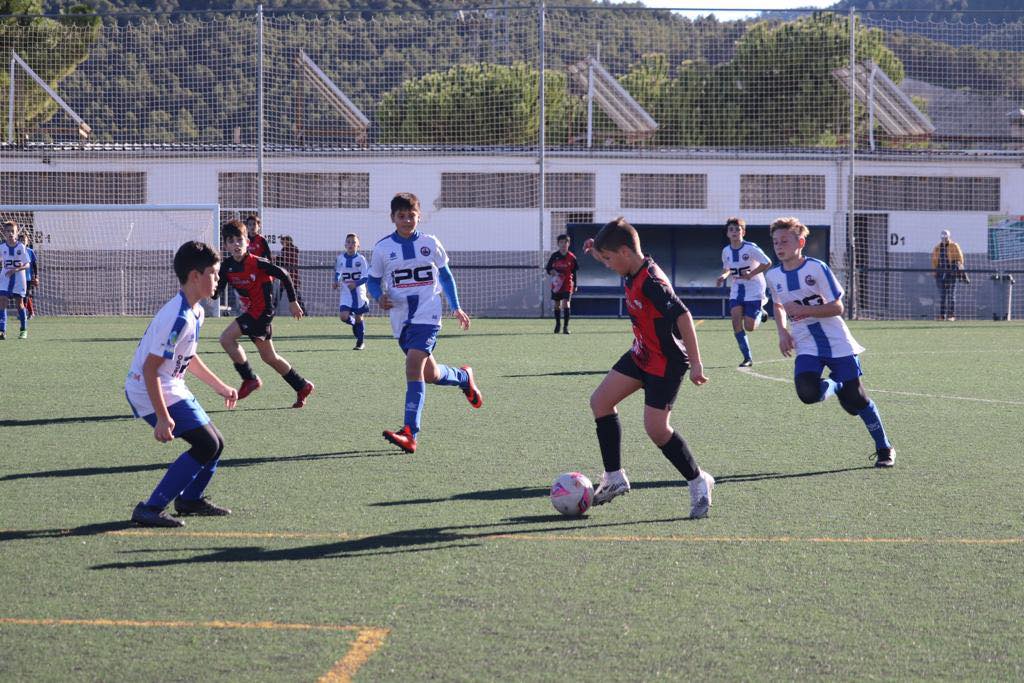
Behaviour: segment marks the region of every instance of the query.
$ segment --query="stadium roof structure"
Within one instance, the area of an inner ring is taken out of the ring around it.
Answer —
[[[312,85],[332,107],[336,111],[340,114],[349,127],[349,131],[357,142],[365,143],[368,138],[368,133],[371,123],[368,118],[320,68],[308,54],[300,48],[295,59],[296,65],[302,77],[300,83],[305,82]],[[301,136],[303,132],[301,103],[303,99],[300,92],[300,97],[296,98],[296,127]],[[316,133],[321,131],[311,131]]]
[[[886,133],[895,138],[920,138],[932,135],[936,129],[928,117],[915,106],[910,98],[871,59],[858,63],[851,83],[850,70],[847,66],[833,70],[832,75],[849,91],[852,87],[856,100],[868,108],[869,112],[878,122]]]
[[[592,56],[588,56],[583,60],[567,67],[569,75],[587,92],[592,79],[594,100],[631,142],[649,138],[658,130],[659,124],[618,82],[600,63],[598,59]]]

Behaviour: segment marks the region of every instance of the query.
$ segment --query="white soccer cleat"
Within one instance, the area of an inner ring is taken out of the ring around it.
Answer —
[[[601,505],[607,503],[617,496],[630,492],[630,484],[623,469],[613,472],[606,472],[602,474],[600,483],[594,494],[592,506]]]
[[[715,483],[715,479],[708,473],[701,470],[698,478],[688,482],[688,487],[690,492],[691,504],[690,519],[698,519],[707,517],[712,503],[712,493]]]

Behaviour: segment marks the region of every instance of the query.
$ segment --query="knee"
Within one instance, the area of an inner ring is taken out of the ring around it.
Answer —
[[[605,400],[604,400],[597,390],[590,395],[590,407],[595,418],[604,416],[613,412],[614,406],[609,406]]]
[[[743,326],[746,331],[750,332],[754,331],[755,327],[755,321],[750,318],[744,318]]]
[[[263,361],[268,364],[272,364],[276,362],[279,358],[274,349],[265,347],[259,349],[260,356]]]
[[[204,465],[217,459],[223,450],[224,446],[223,438],[215,428],[210,429],[200,428],[196,432],[192,437],[190,441],[191,446],[189,453],[193,459]]]
[[[843,409],[851,415],[856,415],[869,405],[869,401],[859,380],[852,380],[843,384],[845,385],[837,392],[837,397]]]
[[[821,397],[820,378],[816,374],[798,375],[795,381],[796,392],[800,400],[806,404],[813,404],[819,402]]]

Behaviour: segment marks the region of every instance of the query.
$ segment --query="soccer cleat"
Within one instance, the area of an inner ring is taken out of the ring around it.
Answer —
[[[471,406],[476,409],[482,408],[483,402],[483,397],[475,382],[474,370],[469,366],[460,366],[467,374],[468,378],[466,386],[461,388]]]
[[[708,473],[701,470],[698,478],[687,483],[690,491],[691,504],[690,519],[698,519],[707,517],[712,503],[712,493],[715,483],[715,479]]]
[[[768,318],[769,317],[767,312],[762,308],[760,311],[760,323],[763,324],[767,322]]]
[[[28,335],[27,330],[24,329],[19,332],[19,339],[27,339]]]
[[[6,340],[6,332],[4,331],[0,331],[0,340]]]
[[[203,497],[197,500],[184,500],[179,497],[174,500],[174,508],[177,514],[182,515],[213,516],[225,516],[231,514],[231,510],[212,503],[207,497]]]
[[[738,368],[743,368],[752,367],[752,360],[750,359],[745,359],[739,364]]]
[[[562,332],[564,335],[568,335],[572,333],[570,331],[567,325],[566,327],[564,327]]]
[[[353,350],[364,350],[365,348],[365,342],[363,341],[358,341],[354,347],[353,346]]]
[[[556,326],[553,332],[555,334],[559,334],[561,331],[561,326],[559,325],[557,326]]]
[[[389,442],[397,446],[407,453],[414,453],[417,446],[416,440],[408,426],[404,426],[396,432],[384,430],[383,434],[384,438]]]
[[[894,447],[878,449],[875,454],[875,468],[890,468],[894,466],[895,454],[895,449]]]
[[[244,399],[262,386],[262,380],[258,378],[244,380],[238,391],[238,400]]]
[[[185,522],[170,516],[164,509],[155,509],[140,501],[134,509],[131,517],[131,521],[141,526],[156,527],[181,527],[185,526]]]
[[[306,385],[302,389],[298,391],[296,401],[292,404],[292,408],[302,408],[306,403],[307,399],[313,392],[315,388],[314,383],[307,381]]]
[[[630,484],[624,473],[611,476],[607,472],[602,473],[601,480],[594,494],[592,505],[596,506],[610,502],[615,497],[628,493],[630,490]]]

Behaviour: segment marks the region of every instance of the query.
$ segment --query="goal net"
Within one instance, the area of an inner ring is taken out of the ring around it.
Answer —
[[[173,270],[173,256],[182,243],[193,239],[219,246],[219,205],[9,205],[0,205],[0,219],[15,221],[35,252],[38,265],[38,286],[33,295],[40,315],[153,315],[180,287]],[[210,313],[219,314],[217,306]]]

